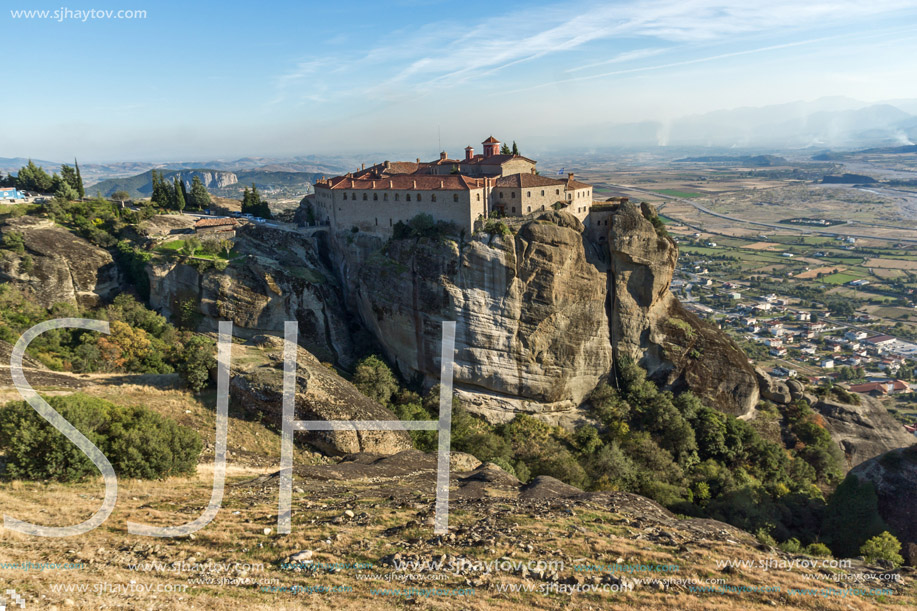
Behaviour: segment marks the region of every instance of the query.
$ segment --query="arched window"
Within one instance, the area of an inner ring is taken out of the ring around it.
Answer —
[[[367,193],[364,192],[363,195],[363,201],[367,201],[368,199]]]
[[[531,212],[531,207],[530,205],[527,209],[527,212]]]
[[[476,200],[479,201],[481,200],[481,195],[479,192],[476,196]]]
[[[388,193],[384,193],[383,196],[383,201],[388,201]]]
[[[514,205],[511,209],[512,213],[515,213],[515,208]]]
[[[378,194],[376,193],[373,194],[373,199],[374,201],[378,201]]]
[[[453,194],[453,202],[458,202],[459,200],[458,194]]]
[[[396,193],[394,197],[395,201],[399,201],[400,194]]]
[[[406,201],[411,201],[411,196],[410,194],[406,194]]]
[[[418,193],[416,199],[417,201],[421,201],[422,199],[422,197],[420,193]]]
[[[541,208],[541,210],[545,210],[545,205],[542,205]]]
[[[431,194],[431,200],[432,202],[436,202],[437,201],[436,196],[436,194]]]
[[[544,196],[545,195],[545,191],[543,190],[541,190],[541,196]]]
[[[526,194],[526,197],[531,197],[531,193],[529,190]]]
[[[347,193],[345,192],[341,195],[343,195],[343,200],[347,200]]]
[[[555,192],[556,195],[559,195],[559,189],[556,189]]]
[[[515,198],[515,192],[511,192],[511,198]]]
[[[504,192],[501,191],[499,194],[499,196],[501,199],[504,198]]]

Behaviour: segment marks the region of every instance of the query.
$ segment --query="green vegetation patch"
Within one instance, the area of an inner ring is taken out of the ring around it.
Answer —
[[[145,407],[125,407],[82,394],[50,397],[48,403],[104,453],[119,476],[144,479],[153,479],[194,473],[202,447],[201,439],[197,433]],[[6,476],[15,479],[75,481],[97,474],[98,470],[86,455],[35,411],[28,403],[23,401],[8,404],[0,409],[0,448],[7,454]]]

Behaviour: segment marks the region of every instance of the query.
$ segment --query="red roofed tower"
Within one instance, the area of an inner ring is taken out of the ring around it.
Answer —
[[[500,150],[500,141],[496,139],[491,135],[489,138],[482,142],[483,145],[484,155],[485,158],[490,157],[494,155],[498,155]]]

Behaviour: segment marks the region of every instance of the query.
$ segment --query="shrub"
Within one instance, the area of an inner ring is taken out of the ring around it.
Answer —
[[[825,544],[816,542],[809,545],[805,548],[805,553],[809,555],[816,556],[831,556],[831,551]]]
[[[904,560],[899,553],[901,549],[901,544],[896,537],[887,531],[885,531],[880,534],[866,541],[859,551],[868,561],[873,562],[881,560],[887,561],[896,566],[903,564]]]
[[[216,367],[215,349],[216,343],[211,339],[205,336],[193,336],[185,345],[181,353],[177,368],[180,377],[187,387],[195,392],[199,392],[209,383],[209,371]]]
[[[50,397],[47,402],[104,453],[119,476],[146,479],[155,479],[169,476],[194,473],[202,447],[201,439],[196,432],[144,407],[125,407],[81,394],[67,396]],[[25,401],[8,404],[0,409],[0,446],[7,454],[7,476],[20,479],[74,481],[96,474],[96,468],[86,455],[57,430],[48,423]]]
[[[786,541],[779,544],[779,546],[784,552],[796,554],[800,553],[804,550],[800,542],[797,538],[791,538]]]
[[[384,361],[374,354],[361,360],[356,366],[352,382],[366,396],[387,407],[392,396],[398,389],[398,383],[392,371]]]
[[[885,525],[878,511],[878,498],[873,483],[867,480],[860,481],[856,475],[849,474],[830,497],[822,529],[824,539],[837,557],[852,557],[869,538],[877,535],[885,530]]]

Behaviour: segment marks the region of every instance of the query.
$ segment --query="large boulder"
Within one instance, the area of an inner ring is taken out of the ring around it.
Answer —
[[[673,390],[692,390],[713,405],[733,415],[749,415],[758,401],[757,383],[745,356],[726,335],[685,311],[668,289],[678,253],[673,241],[657,233],[648,217],[656,213],[628,204],[616,211],[609,224],[607,245],[584,238],[583,223],[566,211],[548,211],[531,221],[510,221],[517,230],[511,235],[491,235],[481,232],[471,237],[394,239],[387,242],[346,231],[333,236],[336,272],[344,286],[349,307],[354,310],[404,376],[422,375],[430,384],[438,380],[442,322],[456,321],[455,382],[457,392],[470,409],[494,421],[504,421],[523,411],[555,424],[572,426],[588,415],[582,403],[589,392],[612,372],[615,358],[628,357],[646,367],[652,379]]]
[[[844,403],[834,398],[821,398],[812,406],[824,419],[826,428],[845,453],[848,468],[852,468],[869,459],[894,449],[910,446],[917,440],[903,428],[902,424],[889,414],[879,401],[864,395],[852,395],[859,400],[859,404]]]
[[[297,352],[296,387],[294,420],[399,420],[394,414],[362,394],[350,383],[300,347]],[[282,425],[283,379],[283,341],[278,338],[262,337],[246,345],[233,344],[231,373],[230,401],[251,413],[257,413],[279,429]],[[339,455],[363,452],[385,455],[395,454],[412,448],[411,438],[406,431],[297,431],[296,436],[328,454]]]
[[[793,394],[788,383],[773,378],[759,367],[755,367],[754,370],[759,386],[761,397],[766,400],[783,405],[789,404],[793,399]]]
[[[0,251],[0,282],[7,282],[26,293],[38,304],[46,308],[61,302],[84,307],[92,307],[117,295],[122,289],[120,273],[110,253],[49,220],[33,217],[24,217],[8,220],[0,226],[0,236],[15,233],[21,234],[26,252],[20,253],[7,249]]]

